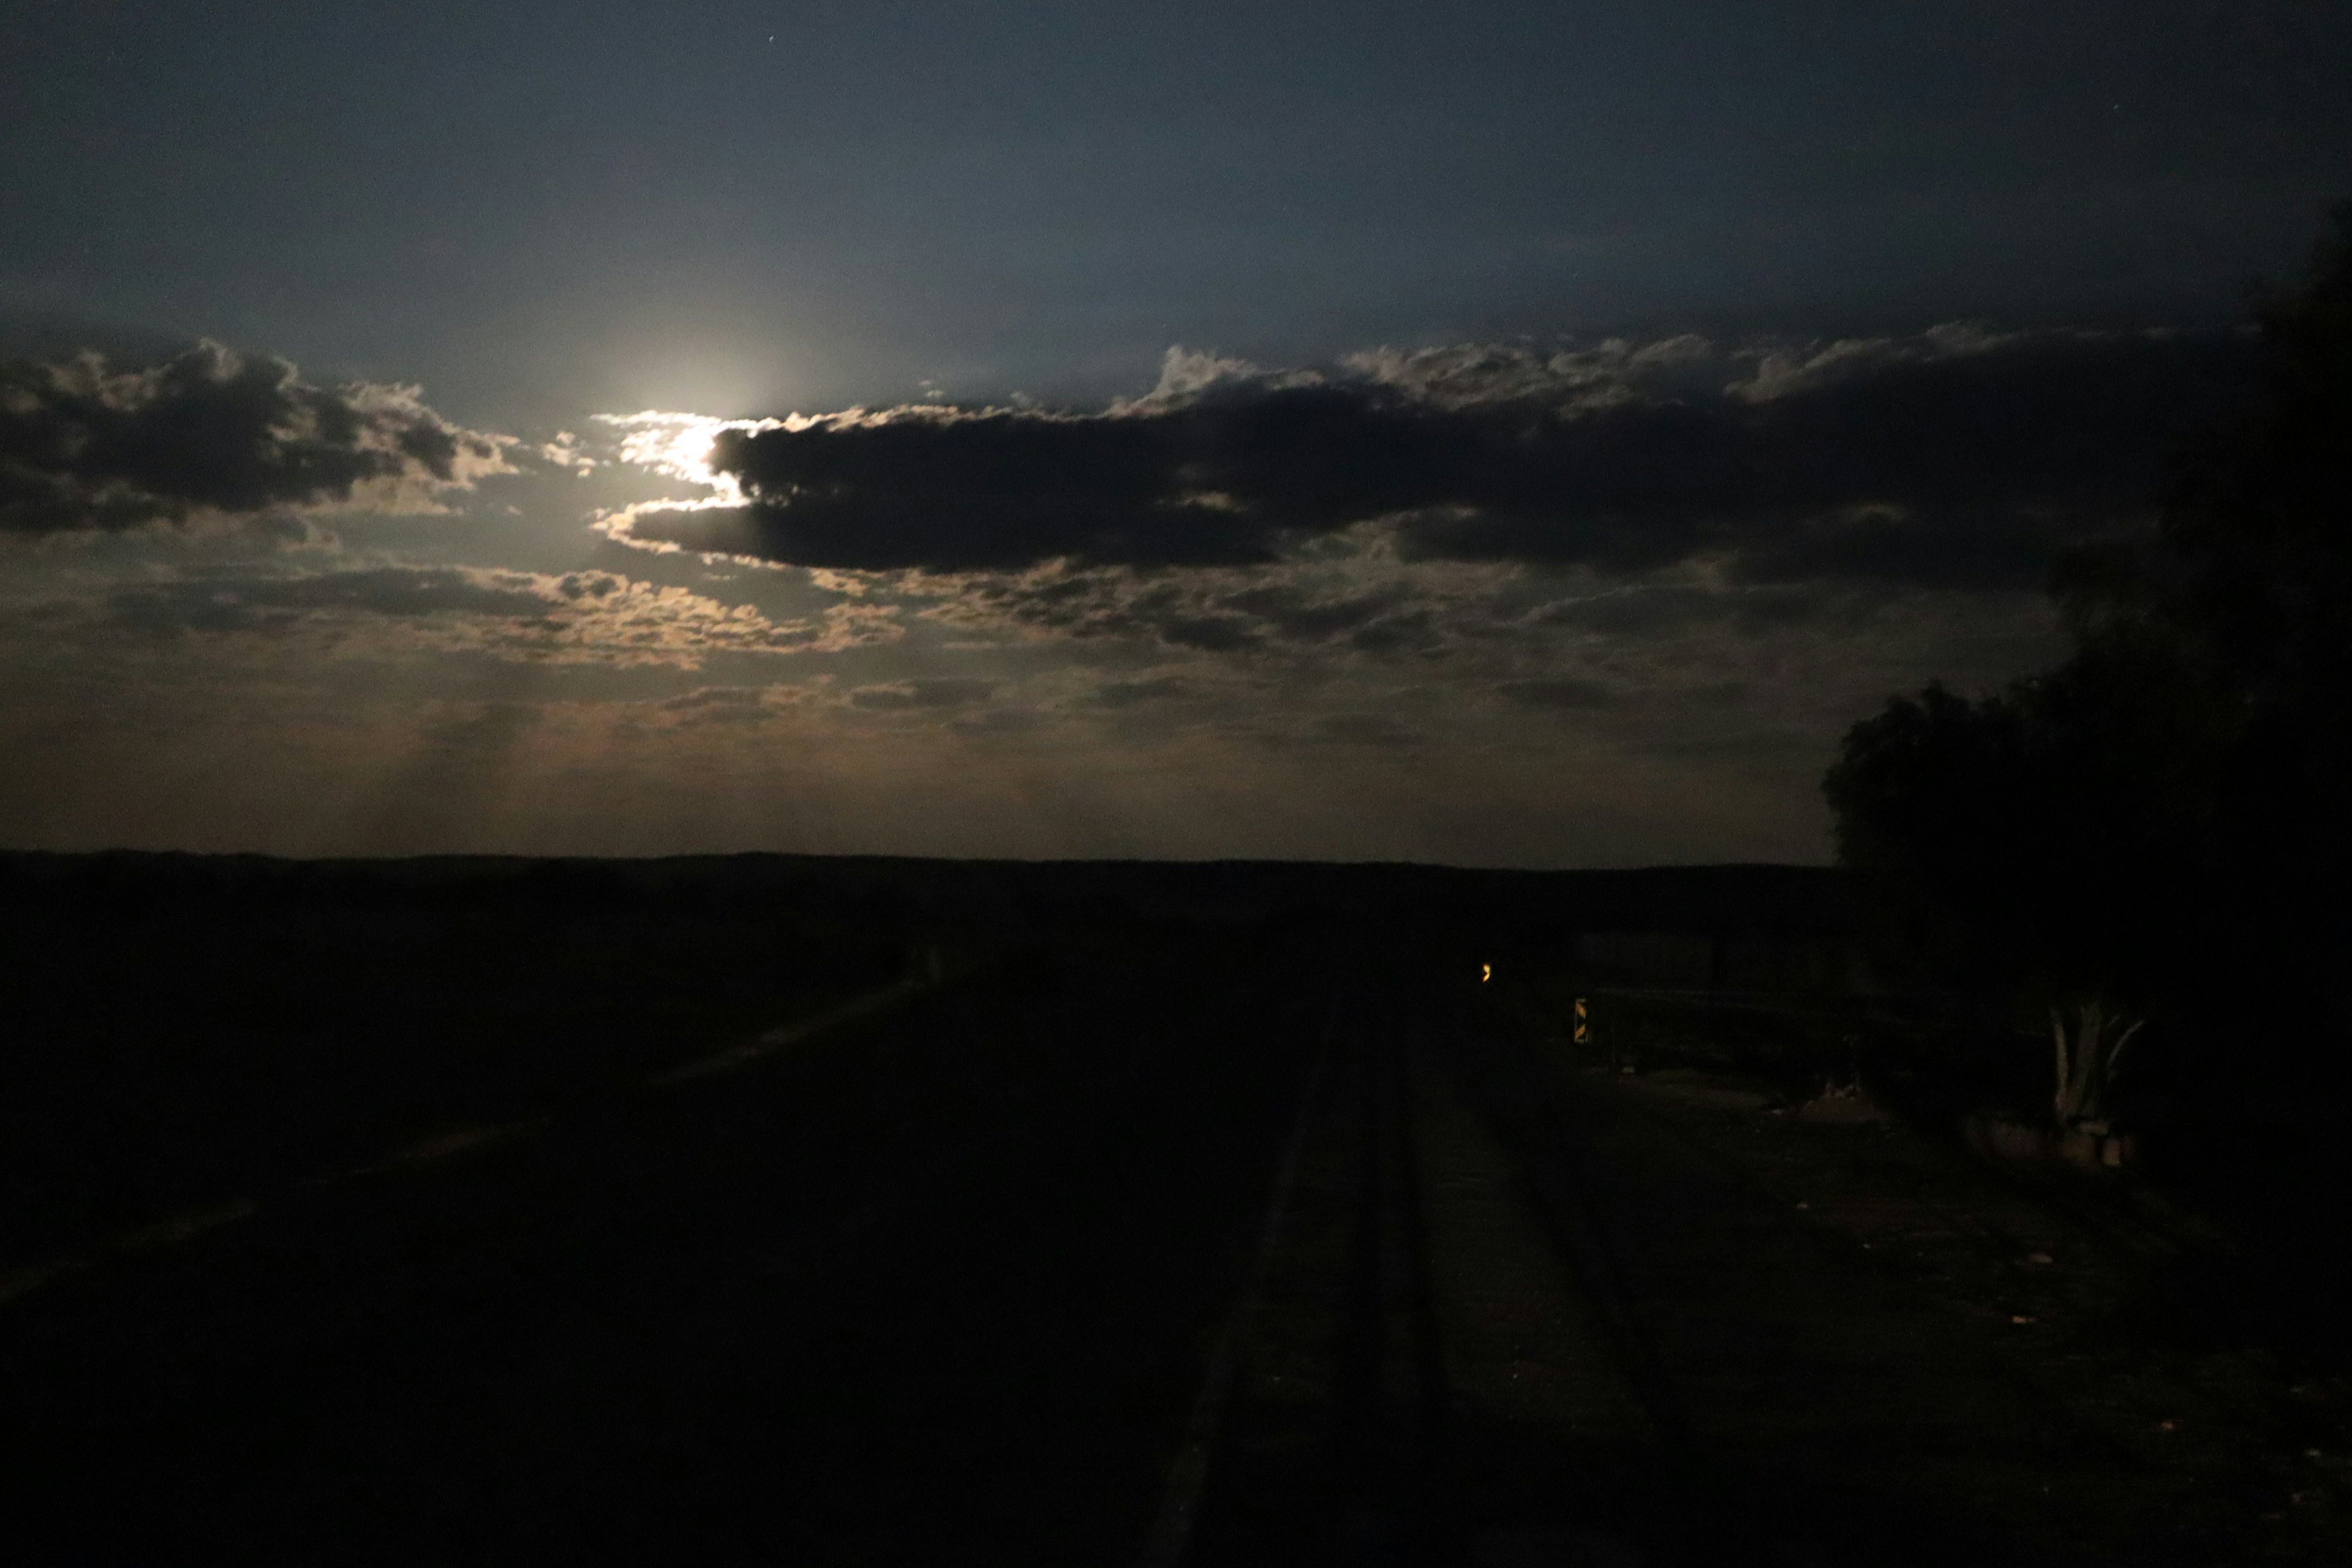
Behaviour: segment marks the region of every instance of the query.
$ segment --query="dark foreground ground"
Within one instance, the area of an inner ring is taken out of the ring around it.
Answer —
[[[540,1129],[393,1169],[261,1194],[249,1218],[47,1283],[0,1311],[8,1533],[41,1561],[1116,1561],[1152,1504],[1170,1412],[1190,1396],[1202,1331],[1230,1290],[1328,986],[1171,943],[1066,954],[948,984],[740,1068],[610,1097]]]
[[[1256,930],[1108,922],[890,984],[782,991],[784,1033],[723,1032],[707,1017],[593,1077],[507,1084],[475,1120],[297,1171],[282,1157],[217,1166],[252,1177],[168,1225],[86,1240],[5,1274],[0,1313],[0,1517],[12,1562],[1484,1564],[2202,1563],[2346,1560],[2328,1521],[2286,1500],[2263,1416],[2152,1352],[2102,1358],[2105,1273],[2062,1216],[1868,1127],[1869,1145],[1825,1143],[1718,1082],[1604,1079],[1446,956],[1329,925]],[[2073,1309],[1999,1257],[1990,1287],[1924,1267],[1931,1212],[1979,1251],[2054,1247]]]

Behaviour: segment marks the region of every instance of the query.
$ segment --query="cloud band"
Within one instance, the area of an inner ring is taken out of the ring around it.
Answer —
[[[633,542],[849,570],[1018,571],[1055,560],[1078,567],[1252,565],[1282,559],[1313,538],[1380,521],[1406,558],[1525,562],[1638,571],[1717,554],[1741,582],[1847,578],[1955,588],[2032,585],[2058,543],[2146,514],[2158,494],[2168,444],[2228,405],[2248,382],[2253,348],[2242,335],[2057,331],[2008,333],[1950,326],[1909,338],[1719,350],[1694,337],[1552,355],[1488,346],[1356,356],[1332,374],[1269,373],[1174,352],[1157,392],[1097,413],[916,406],[799,419],[720,434],[709,467],[736,483],[748,505],[636,510],[616,535]]]

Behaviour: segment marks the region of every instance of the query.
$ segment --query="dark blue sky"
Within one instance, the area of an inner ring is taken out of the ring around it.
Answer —
[[[0,27],[7,158],[0,169],[0,309],[84,326],[203,334],[289,355],[320,374],[420,380],[457,417],[513,424],[614,405],[748,412],[905,398],[927,377],[959,396],[1137,392],[1171,342],[1297,363],[1369,345],[1622,331],[1907,330],[1952,318],[2141,324],[2231,319],[2246,281],[2289,268],[2352,169],[2352,9],[2316,1],[1882,4],[1074,5],[152,5],[19,0]]]

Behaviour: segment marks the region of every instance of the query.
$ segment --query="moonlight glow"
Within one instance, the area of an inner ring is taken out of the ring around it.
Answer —
[[[712,468],[709,461],[716,438],[726,430],[761,430],[784,427],[788,422],[777,419],[730,420],[688,413],[647,410],[629,415],[596,415],[595,420],[621,430],[620,460],[703,488],[709,494],[692,500],[665,504],[700,507],[738,507],[746,503],[734,478]]]

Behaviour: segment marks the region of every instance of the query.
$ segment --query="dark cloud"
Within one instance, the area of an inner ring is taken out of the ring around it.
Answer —
[[[1231,607],[1260,618],[1283,637],[1294,641],[1322,641],[1354,633],[1402,605],[1403,591],[1392,586],[1372,593],[1337,598],[1318,598],[1294,584],[1272,583],[1227,595],[1223,602]]]
[[[751,501],[744,508],[639,511],[621,531],[628,539],[830,568],[1011,572],[1057,560],[1080,566],[1255,565],[1281,559],[1308,539],[1388,519],[1407,559],[1519,562],[1643,571],[1707,554],[1728,559],[1735,581],[1764,583],[1832,578],[1956,588],[2034,585],[2057,543],[2145,514],[2159,488],[2167,445],[2241,395],[2253,351],[2243,334],[2019,332],[1947,327],[1916,337],[1720,351],[1693,337],[1549,356],[1496,347],[1360,356],[1332,375],[1196,374],[1174,354],[1160,392],[1099,414],[912,407],[724,432],[713,458]],[[1382,605],[1269,605],[1254,615],[1290,638],[1351,634],[1375,620]],[[1214,618],[1162,635],[1199,648],[1240,647],[1248,628]]]
[[[1197,694],[1196,683],[1179,676],[1159,676],[1108,682],[1097,689],[1087,700],[1092,706],[1109,709],[1123,709],[1160,701],[1184,699]]]
[[[656,708],[684,723],[723,725],[757,724],[773,717],[778,710],[765,700],[766,688],[752,686],[706,686],[657,701]]]
[[[2083,541],[2128,521],[2116,506],[2085,496],[2070,504],[2044,503],[2027,510],[1982,506],[1919,510],[1874,504],[1804,518],[1766,536],[1751,538],[1731,563],[1731,580],[1745,584],[1798,583],[1826,580],[1890,583],[1966,590],[2011,588],[2039,584],[2047,574],[2056,544]]]
[[[505,438],[456,427],[420,402],[415,389],[361,384],[329,389],[302,383],[292,364],[207,343],[143,368],[117,368],[94,353],[61,363],[0,362],[0,531],[36,533],[118,529],[209,515],[247,521],[332,504],[362,501],[394,510],[429,510],[432,496],[504,469]]]
[[[662,710],[676,712],[697,712],[713,710],[760,706],[761,702],[761,688],[737,686],[705,686],[660,700],[657,705]]]
[[[1355,628],[1347,638],[1349,647],[1360,652],[1380,655],[1411,652],[1435,653],[1443,647],[1445,640],[1437,628],[1436,617],[1430,609],[1421,608],[1388,615]]]
[[[1171,617],[1160,620],[1155,628],[1160,640],[1171,646],[1209,652],[1235,652],[1261,641],[1258,632],[1250,620],[1237,616],[1212,615]]]
[[[965,678],[929,678],[859,687],[848,698],[852,706],[871,710],[895,710],[957,709],[985,701],[1002,683],[986,679]]]

